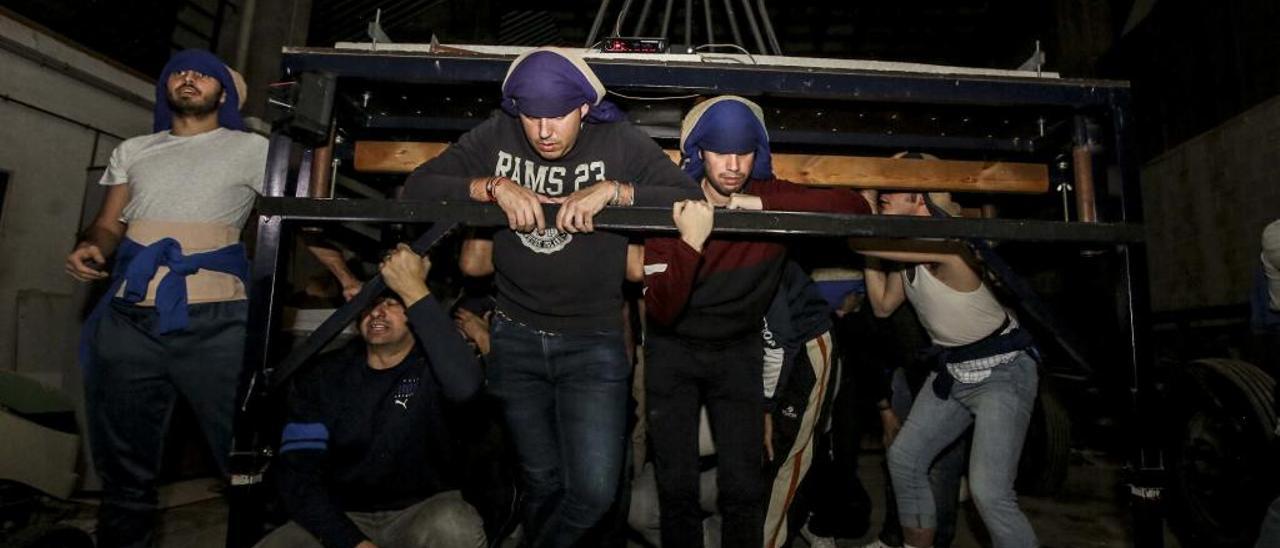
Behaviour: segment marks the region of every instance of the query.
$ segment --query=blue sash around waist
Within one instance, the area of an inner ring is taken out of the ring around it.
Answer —
[[[125,290],[120,299],[132,305],[145,299],[149,283],[161,266],[167,266],[170,270],[159,283],[156,293],[155,305],[158,321],[154,331],[160,335],[186,329],[189,325],[187,288],[185,278],[202,269],[230,274],[240,279],[248,287],[249,264],[243,244],[237,243],[207,252],[184,255],[180,243],[172,238],[165,238],[146,246],[126,237],[119,246],[108,290],[95,306],[83,325],[80,338],[79,355],[82,367],[89,367],[95,328],[123,283]]]

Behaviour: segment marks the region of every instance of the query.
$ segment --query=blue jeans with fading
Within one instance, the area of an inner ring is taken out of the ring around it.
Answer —
[[[930,481],[935,503],[936,528],[933,548],[950,548],[955,537],[960,492],[965,460],[969,450],[968,437],[963,435],[946,447],[935,459],[930,470]],[[932,389],[926,383],[913,393],[905,369],[899,368],[894,373],[891,386],[891,403],[893,411],[900,419],[906,420],[919,391]],[[891,481],[886,487],[887,502],[890,506],[886,512],[885,521],[879,537],[884,544],[902,545],[902,530],[895,502],[896,498]],[[886,470],[889,464],[885,461]]]
[[[500,401],[518,453],[526,487],[524,525],[526,547],[572,547],[612,506],[621,475],[625,444],[626,406],[630,392],[631,366],[626,355],[623,333],[619,330],[604,330],[588,333],[558,333],[539,330],[512,320],[498,311],[492,320],[490,365],[487,371],[488,389]]]
[[[937,513],[929,478],[929,469],[936,456],[973,425],[974,429],[969,458],[969,474],[971,494],[996,548],[1025,548],[1039,546],[1030,523],[1019,508],[1013,487],[1021,451],[1037,392],[1038,374],[1036,361],[1023,351],[1011,362],[994,368],[988,378],[975,383],[955,383],[950,397],[945,400],[938,398],[931,388],[935,372],[927,378],[898,436],[889,451],[889,464],[901,522],[904,527],[921,528],[937,528]]]

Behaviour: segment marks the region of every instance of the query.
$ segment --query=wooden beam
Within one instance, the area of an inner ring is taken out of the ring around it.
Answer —
[[[812,185],[931,191],[998,193],[1043,193],[1049,190],[1048,167],[1042,164],[970,161],[815,155],[775,154],[773,160],[775,174],[780,178]]]
[[[430,142],[361,141],[357,141],[355,145],[354,162],[356,171],[375,173],[409,173],[426,161],[440,154],[448,147],[448,143]]]
[[[996,193],[1043,193],[1049,190],[1048,170],[1046,165],[1025,163],[918,159],[826,155],[774,154],[773,159],[774,173],[780,178],[807,185],[909,190]],[[355,146],[355,167],[357,171],[376,173],[407,173],[447,148],[447,143],[423,142],[358,141]],[[679,157],[675,150],[666,150],[667,155],[677,162]]]

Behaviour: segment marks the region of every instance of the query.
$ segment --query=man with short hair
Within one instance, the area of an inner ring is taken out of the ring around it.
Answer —
[[[362,342],[325,355],[290,384],[288,415],[279,452],[278,477],[283,503],[293,521],[278,529],[259,544],[262,548],[315,546],[340,547],[476,548],[486,545],[480,514],[460,496],[464,453],[451,417],[452,405],[470,400],[482,387],[482,371],[471,351],[425,283],[429,263],[402,243],[381,264],[381,273],[393,295],[384,296],[362,314],[358,326]]]
[[[645,342],[645,395],[660,501],[662,545],[667,548],[702,545],[697,432],[700,407],[706,406],[716,446],[718,491],[724,546],[757,548],[764,545],[766,491],[762,476],[766,449],[773,459],[770,436],[765,435],[772,422],[762,389],[764,320],[782,278],[786,248],[782,243],[735,238],[710,238],[714,208],[869,213],[869,205],[856,193],[838,189],[809,189],[774,177],[762,110],[752,102],[737,96],[723,96],[701,102],[685,116],[681,131],[682,166],[686,173],[700,182],[705,200],[676,203],[672,214],[681,236],[647,239],[644,258],[645,302],[648,320]],[[813,364],[825,369],[831,353],[818,351]],[[780,520],[769,536],[774,541]]]
[[[247,308],[245,286],[249,266],[239,234],[263,185],[268,140],[245,131],[238,111],[243,95],[234,73],[209,52],[188,49],[173,56],[156,82],[155,133],[128,139],[115,148],[100,184],[109,187],[97,216],[66,260],[66,272],[79,281],[111,280],[110,289],[84,323],[79,356],[85,373],[87,419],[94,464],[104,486],[96,535],[101,548],[150,545],[157,501],[156,485],[169,416],[179,395],[191,405],[220,470],[225,473],[230,449],[235,396],[243,360]],[[107,271],[107,258],[115,254],[114,266]]]
[[[987,287],[966,246],[959,241],[854,242],[854,249],[869,257],[865,280],[869,299],[877,316],[888,316],[908,299],[933,343],[934,369],[920,389],[902,428],[888,449],[889,466],[906,547],[927,548],[934,546],[939,511],[929,481],[929,469],[940,453],[973,426],[969,457],[969,477],[971,494],[996,547],[1021,548],[1039,545],[1030,523],[1018,506],[1013,486],[1021,450],[1037,393],[1038,374],[1033,341]],[[957,216],[960,210],[947,193],[887,192],[878,197],[880,215]],[[908,263],[902,272],[886,272],[879,259]]]
[[[625,121],[624,113],[605,99],[603,86],[578,54],[557,48],[538,48],[516,58],[503,83],[502,111],[468,132],[439,156],[420,166],[406,181],[406,199],[445,199],[495,203],[506,213],[511,230],[498,230],[491,240],[471,240],[467,245],[474,263],[494,269],[497,292],[492,322],[487,386],[501,403],[519,455],[527,490],[524,527],[528,547],[573,546],[610,509],[621,477],[630,373],[623,330],[623,282],[629,243],[624,235],[594,230],[591,218],[606,206],[665,205],[697,194],[697,189],[650,138]],[[553,229],[544,219],[542,205],[561,204]]]

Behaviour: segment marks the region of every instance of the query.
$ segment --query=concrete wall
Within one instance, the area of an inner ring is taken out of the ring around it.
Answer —
[[[1142,173],[1144,204],[1149,240],[1152,302],[1154,310],[1176,310],[1246,302],[1259,257],[1261,231],[1266,224],[1280,216],[1280,98],[1276,96],[1157,157],[1145,166]]]
[[[73,246],[84,215],[94,215],[100,194],[93,183],[115,145],[124,138],[149,132],[154,91],[151,82],[17,21],[0,16],[0,141],[0,168],[11,175],[0,223],[0,370],[17,371],[78,397],[78,369],[74,363],[75,335],[88,289],[62,273],[65,255]]]

